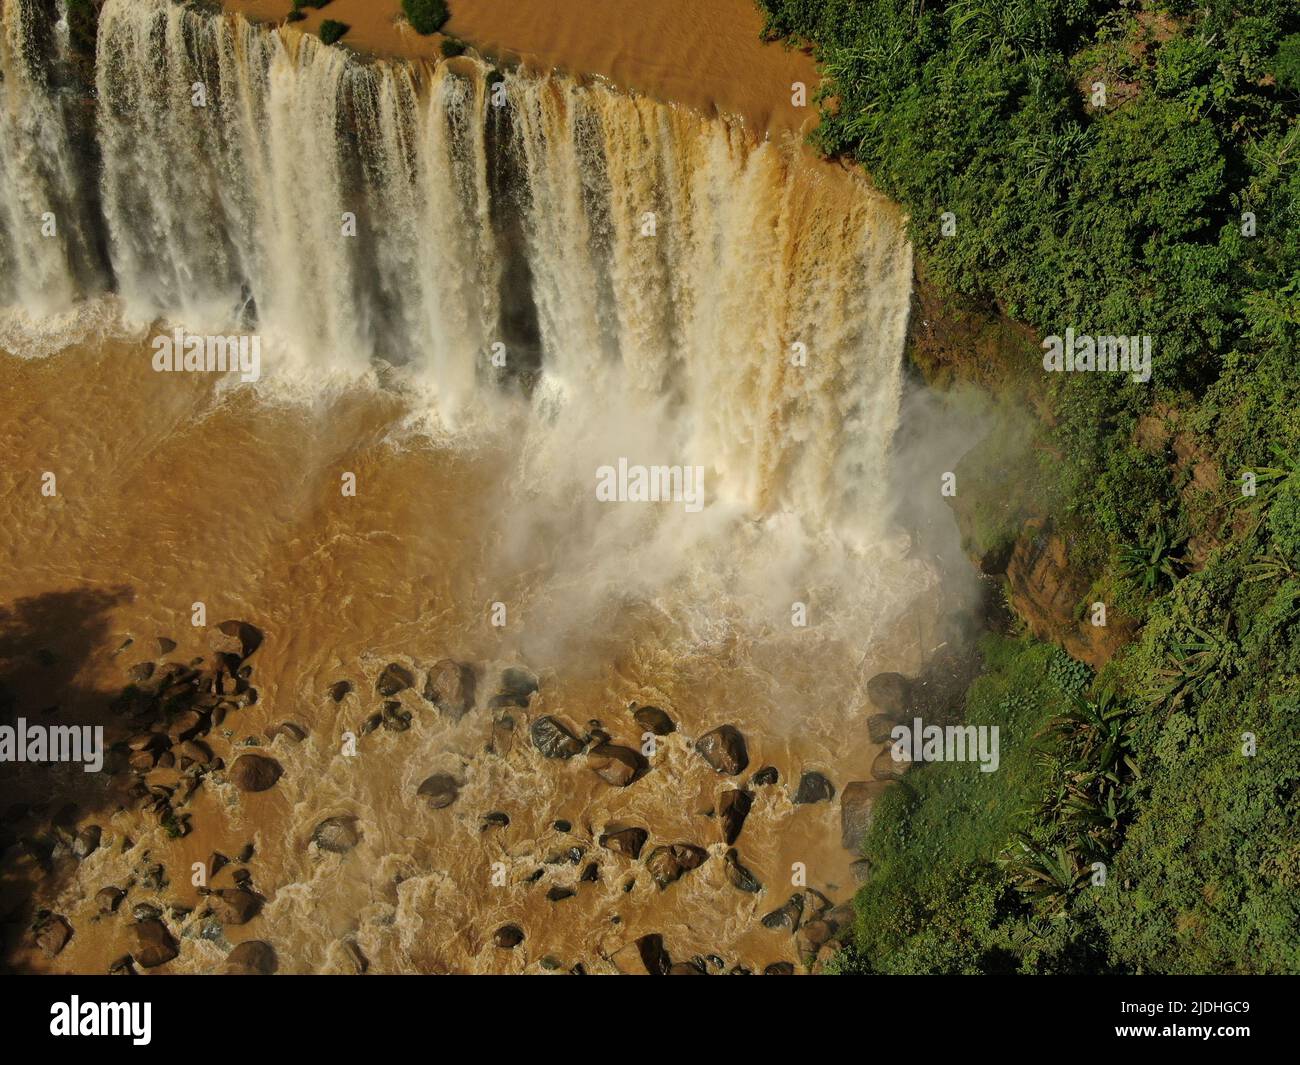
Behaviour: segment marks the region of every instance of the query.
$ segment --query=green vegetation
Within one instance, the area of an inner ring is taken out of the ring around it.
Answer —
[[[973,552],[1002,551],[1022,513],[1050,514],[1097,595],[1141,624],[1136,640],[1096,675],[1032,640],[986,643],[986,673],[967,694],[967,720],[1002,726],[1003,768],[984,779],[969,766],[919,766],[882,804],[865,848],[875,873],[860,895],[857,943],[836,962],[836,971],[1079,972],[1300,972],[1300,405],[1300,8],[1289,0],[957,0],[919,5],[901,0],[761,0],[769,36],[810,43],[826,77],[816,146],[861,161],[877,185],[908,207],[920,268],[947,300],[996,307],[1037,334],[1147,335],[1153,338],[1152,382],[1141,385],[1120,374],[1043,372],[1036,364],[1006,371],[1001,379],[1039,414],[1025,440],[998,434],[963,460],[963,488],[988,498],[964,502]],[[955,372],[989,388],[987,366]]]
[[[402,9],[409,22],[418,33],[426,35],[439,31],[451,16],[445,0],[402,0]]]
[[[440,45],[440,49],[441,55],[445,58],[452,58],[463,55],[467,49],[466,43],[455,38],[448,37],[443,39]]]
[[[340,39],[350,30],[350,26],[337,20],[329,19],[323,21],[320,27],[321,40],[327,45],[332,45]]]

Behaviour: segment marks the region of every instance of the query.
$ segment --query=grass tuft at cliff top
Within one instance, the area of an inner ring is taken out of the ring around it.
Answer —
[[[1073,674],[1032,640],[986,644],[986,675],[968,694],[967,717],[1036,729],[1041,772],[994,773],[992,783],[965,780],[974,767],[930,765],[912,772],[913,794],[884,802],[865,847],[877,873],[860,894],[858,940],[835,964],[836,971],[977,972],[1300,972],[1300,288],[1300,7],[1291,0],[1120,3],[1085,0],[976,0],[918,5],[908,0],[761,0],[768,37],[810,43],[826,77],[816,146],[861,161],[877,186],[906,205],[920,265],[942,293],[978,301],[1046,335],[1151,335],[1154,376],[1144,385],[1117,374],[1040,372],[1034,468],[1022,471],[1099,597],[1142,625],[1135,642],[1101,671]],[[1256,479],[1255,495],[1242,495],[1244,474]],[[966,478],[963,491],[997,493]]]

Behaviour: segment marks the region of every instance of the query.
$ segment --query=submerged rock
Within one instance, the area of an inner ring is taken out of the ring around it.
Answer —
[[[272,975],[276,970],[278,962],[274,949],[266,941],[250,940],[238,944],[226,957],[225,972],[230,975]]]
[[[504,670],[501,679],[499,697],[522,708],[527,708],[531,695],[539,689],[538,678],[531,672],[521,667],[511,667]]]
[[[282,774],[282,769],[278,762],[271,758],[262,755],[245,753],[239,756],[230,767],[229,779],[242,792],[262,792],[274,786]]]
[[[349,816],[334,816],[326,819],[317,824],[312,834],[312,840],[320,850],[338,854],[346,853],[355,847],[360,841],[360,835],[356,826],[357,818]]]
[[[335,682],[329,687],[328,692],[329,697],[336,703],[340,703],[347,695],[353,691],[353,684],[347,680],[340,680]]]
[[[633,782],[646,764],[638,752],[626,747],[604,743],[589,752],[587,762],[589,767],[605,782],[616,787],[625,787]]]
[[[268,743],[273,743],[277,737],[282,736],[290,743],[299,743],[307,737],[308,733],[305,727],[291,721],[285,721],[270,727],[264,733]]]
[[[643,706],[635,709],[633,715],[635,722],[641,727],[643,731],[652,733],[657,736],[664,736],[675,732],[676,728],[675,724],[666,712],[659,708],[651,706]]]
[[[72,851],[77,860],[83,860],[88,857],[99,848],[102,838],[102,829],[97,825],[90,825],[80,831],[73,840]]]
[[[876,674],[867,682],[866,693],[869,700],[880,712],[896,720],[902,718],[908,712],[911,695],[911,682],[904,675],[894,672]]]
[[[696,741],[695,748],[716,772],[732,776],[744,771],[748,764],[748,758],[745,740],[741,733],[733,725],[725,724],[707,733]]]
[[[458,798],[459,786],[453,777],[444,773],[438,773],[429,777],[418,786],[417,795],[425,798],[430,809],[442,809],[451,805]]]

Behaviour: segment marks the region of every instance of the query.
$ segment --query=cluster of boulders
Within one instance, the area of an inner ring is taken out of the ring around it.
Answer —
[[[564,763],[582,757],[584,767],[613,787],[630,787],[649,771],[649,760],[631,744],[615,742],[601,721],[593,719],[581,730],[551,712],[530,719],[526,737],[541,758]],[[600,848],[642,865],[658,891],[665,891],[710,859],[709,851],[697,843],[672,839],[648,848],[650,833],[645,827],[610,824],[596,837]],[[724,787],[708,816],[715,818],[721,842],[727,846],[723,859],[726,880],[739,891],[756,894],[764,890],[759,878],[745,865],[736,846],[755,800],[755,790],[778,785],[781,775],[769,764],[754,772],[743,784]],[[761,919],[766,928],[788,932],[802,956],[812,957],[834,942],[832,937],[851,922],[847,909],[834,910],[827,897],[807,888]],[[692,746],[701,759],[721,777],[744,775],[750,763],[747,741],[736,725],[722,724],[696,739]],[[583,867],[575,883],[549,884],[545,896],[555,904],[575,897],[582,883],[601,879],[601,863],[591,860],[586,846],[576,841],[553,850],[527,879],[532,884],[544,879],[547,866]],[[527,709],[538,686],[534,675],[514,668],[503,673],[500,690],[487,704],[498,712],[494,728],[514,731],[513,709]],[[651,935],[638,941],[654,960],[644,963],[645,970],[697,974],[721,970],[721,960],[699,959],[673,964],[662,947],[662,940]],[[823,772],[806,768],[790,789],[790,799],[796,806],[830,802],[836,797],[836,787]],[[443,810],[457,801],[461,784],[451,773],[439,772],[426,777],[417,787],[417,794],[431,810]],[[678,729],[670,715],[658,707],[629,705],[635,732],[642,738],[668,736]],[[379,695],[391,694],[415,687],[417,678],[405,667],[393,662],[380,674]],[[447,679],[443,690],[452,693],[475,690],[461,678],[475,676],[468,668],[447,662],[431,670],[425,698],[435,673]],[[491,941],[500,950],[513,950],[526,940],[526,930],[511,922],[495,929]],[[495,811],[482,817],[483,828],[508,826],[509,816]],[[771,973],[794,972],[793,963],[778,962],[764,970]],[[858,785],[850,785],[845,794],[854,802]],[[624,892],[633,889],[635,876],[623,882]],[[563,833],[572,828],[566,821],[553,826]],[[749,972],[742,966],[733,966],[732,972]],[[452,694],[453,706],[465,706]],[[543,968],[563,968],[557,960],[554,964]]]
[[[478,677],[472,665],[442,658],[427,671],[421,693],[424,700],[453,722],[458,721],[476,707]],[[374,690],[382,701],[380,709],[372,712],[360,723],[358,730],[363,736],[382,728],[387,731],[404,732],[412,726],[413,714],[400,698],[405,691],[417,689],[417,677],[411,668],[399,662],[389,662],[375,680]],[[330,686],[328,693],[335,702],[340,702],[355,689],[349,680],[340,680]],[[522,682],[518,676],[522,671],[507,670],[502,682],[513,686],[502,690],[505,696],[518,699],[517,688]],[[503,696],[499,695],[493,699],[493,705]],[[523,705],[528,703],[525,695]]]
[[[185,663],[166,660],[178,647],[170,637],[158,636],[149,645],[154,657],[134,661],[126,670],[127,683],[109,707],[134,733],[113,749],[112,767],[134,777],[127,794],[173,838],[189,834],[192,825],[184,808],[206,779],[227,781],[243,793],[265,791],[279,780],[283,767],[271,756],[246,749],[229,764],[214,752],[208,737],[218,732],[229,741],[232,715],[259,700],[249,659],[263,643],[263,632],[245,621],[225,621],[207,631],[211,657],[196,657]],[[145,851],[123,885],[107,884],[95,893],[93,921],[118,920],[126,913],[126,952],[108,965],[110,974],[127,974],[165,964],[179,955],[178,939],[194,936],[224,943],[223,929],[247,923],[259,913],[264,899],[254,888],[248,864],[254,853],[250,842],[233,861],[215,851],[206,864],[208,880],[229,865],[229,887],[199,887],[200,908],[154,901],[170,886],[164,866]],[[49,860],[63,850],[82,861],[107,842],[101,826],[91,824],[75,831],[59,827],[64,815],[57,815],[51,836],[25,840],[32,855]],[[67,916],[38,909],[30,926],[34,942],[50,957],[62,951],[75,933]],[[224,970],[233,973],[271,973],[277,968],[273,947],[260,941],[247,941],[232,949]],[[268,744],[281,735],[296,743],[308,735],[304,726],[286,720],[266,730]],[[128,637],[114,655],[134,657],[140,646]],[[119,840],[122,854],[133,850],[135,842],[126,835]],[[124,908],[133,891],[147,896]],[[242,745],[255,748],[259,740],[248,736]]]
[[[130,792],[172,836],[185,836],[190,830],[188,815],[179,811],[210,774],[229,781],[243,793],[269,790],[281,776],[282,766],[267,754],[244,751],[227,767],[205,738],[217,729],[230,738],[229,716],[258,701],[257,689],[251,684],[253,665],[247,661],[263,643],[262,631],[244,621],[230,619],[209,630],[210,661],[200,656],[186,663],[146,660],[137,662],[128,669],[129,682],[112,704],[112,709],[138,731],[126,741],[127,766],[137,779]],[[294,722],[281,722],[266,731],[268,743],[281,734],[294,743],[306,737],[306,728]],[[154,649],[164,657],[177,647],[169,637],[157,637]],[[123,654],[135,644],[128,639],[116,653]],[[257,746],[257,738],[246,738],[244,746]]]
[[[129,683],[112,705],[138,730],[125,744],[126,768],[137,777],[131,792],[171,835],[190,831],[184,805],[208,776],[227,781],[244,794],[273,789],[284,769],[250,737],[227,767],[204,739],[233,713],[257,701],[249,658],[262,643],[262,633],[244,621],[229,621],[212,630],[212,661],[138,661],[129,669]],[[262,904],[247,868],[251,845],[231,876],[231,886],[199,889],[203,902],[195,925],[185,926],[191,911],[173,903],[165,914],[154,904],[140,901],[130,908],[128,952],[109,966],[112,973],[164,965],[180,952],[173,929],[220,941],[223,927],[243,925],[257,916]],[[468,664],[442,658],[419,677],[414,669],[397,661],[386,664],[373,684],[381,706],[361,723],[360,732],[407,730],[420,697],[451,722],[458,722],[478,706],[481,674]],[[651,769],[639,743],[618,743],[597,719],[579,730],[552,713],[528,719],[527,738],[541,759],[575,760],[611,787],[631,787]],[[875,802],[908,766],[894,761],[886,747],[872,764],[872,780],[848,782],[840,791],[821,770],[805,768],[787,793],[795,806],[840,800],[842,845],[857,852],[870,827]],[[610,824],[595,839],[602,850],[642,865],[655,887],[663,892],[709,860],[709,851],[695,842],[670,839],[650,847],[650,833],[645,827]],[[763,927],[790,935],[801,959],[825,959],[852,915],[814,889],[804,887],[761,918]],[[715,818],[726,880],[739,891],[756,895],[765,889],[736,849],[758,789],[777,786],[781,775],[770,764],[722,790],[708,815]],[[642,936],[612,960],[621,970],[632,953],[641,971],[666,974],[750,973],[744,965],[727,966],[714,955],[673,962],[658,935]],[[493,712],[493,744],[516,732],[516,712],[528,710],[539,681],[531,672],[517,667],[504,670],[486,706]],[[868,683],[867,694],[877,711],[866,722],[873,741],[888,744],[890,730],[910,712],[910,681],[898,674],[879,674]],[[740,777],[750,766],[745,736],[732,724],[722,724],[693,741],[693,750],[720,777]],[[550,883],[546,897],[558,905],[575,896],[581,884],[601,879],[601,861],[575,840],[550,852],[529,880],[541,881],[548,866],[581,868],[573,883]],[[322,853],[347,854],[362,840],[358,818],[341,813],[318,821],[309,840]],[[232,949],[224,967],[229,973],[271,973],[278,967],[273,947],[252,939]],[[117,914],[132,887],[160,890],[167,885],[163,868],[156,864],[122,888],[107,885],[96,894],[100,919]],[[59,953],[75,933],[67,917],[41,910],[31,926],[37,944],[50,956]],[[456,804],[461,784],[452,774],[439,771],[422,780],[416,793],[431,811]],[[677,732],[673,718],[661,708],[630,704],[631,729],[644,740]],[[93,824],[67,834],[66,850],[82,859],[101,846],[103,830]],[[491,940],[498,949],[512,950],[525,941],[526,931],[515,923],[496,928]],[[267,730],[266,740],[302,741],[308,734],[304,725],[286,720]],[[332,683],[327,696],[340,703],[356,690],[350,680]],[[510,817],[493,810],[482,817],[483,830],[508,827]],[[777,961],[763,970],[767,975],[794,972],[793,963]],[[353,942],[352,967],[363,973],[369,964]],[[211,876],[230,862],[215,852],[208,864]],[[164,660],[176,644],[161,636],[155,647]],[[870,876],[866,861],[853,867],[860,883]],[[555,822],[557,831],[570,831],[568,822]],[[625,879],[623,891],[633,888],[635,876]]]
[[[122,886],[106,885],[94,894],[94,922],[125,920],[126,952],[109,963],[107,972],[114,975],[129,975],[170,962],[180,954],[178,939],[197,938],[224,943],[224,929],[247,923],[259,913],[264,899],[254,888],[248,866],[255,852],[250,842],[233,861],[215,851],[206,863],[210,878],[229,865],[231,886],[217,889],[201,886],[198,891],[202,901],[198,910],[177,901],[163,903],[157,899],[171,885],[164,866],[145,851]],[[36,945],[50,958],[60,953],[75,934],[69,917],[42,909],[37,911],[31,924],[31,934]],[[249,941],[236,946],[227,957],[224,971],[234,974],[258,974],[275,972],[276,964],[274,949],[262,941]],[[135,845],[129,837],[120,842],[124,854]],[[123,907],[131,893],[142,895],[128,907]]]

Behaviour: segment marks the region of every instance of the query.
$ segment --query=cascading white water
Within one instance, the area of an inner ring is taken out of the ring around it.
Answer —
[[[311,36],[276,30],[164,0],[108,0],[100,12],[96,72],[100,200],[112,272],[129,321],[168,319],[209,331],[253,324],[265,340],[267,372],[301,381],[386,360],[429,393],[440,421],[453,429],[484,403],[492,381],[522,375],[540,405],[571,420],[663,416],[656,460],[707,465],[718,497],[762,514],[785,508],[858,527],[879,507],[884,458],[895,426],[911,252],[888,206],[857,180],[828,173],[771,143],[753,145],[741,129],[677,108],[563,78],[493,73],[467,61],[428,67],[357,60]],[[5,303],[36,309],[72,300],[86,242],[40,236],[42,207],[86,200],[64,111],[34,60],[36,0],[4,0],[1,241]],[[506,353],[505,375],[489,361],[495,344]]]
[[[78,295],[83,277],[94,272],[86,231],[85,161],[75,154],[67,109],[77,104],[57,87],[54,69],[66,44],[66,35],[55,32],[53,4],[40,5],[37,0],[4,0],[0,16],[0,305],[20,306],[35,317],[65,309]]]

